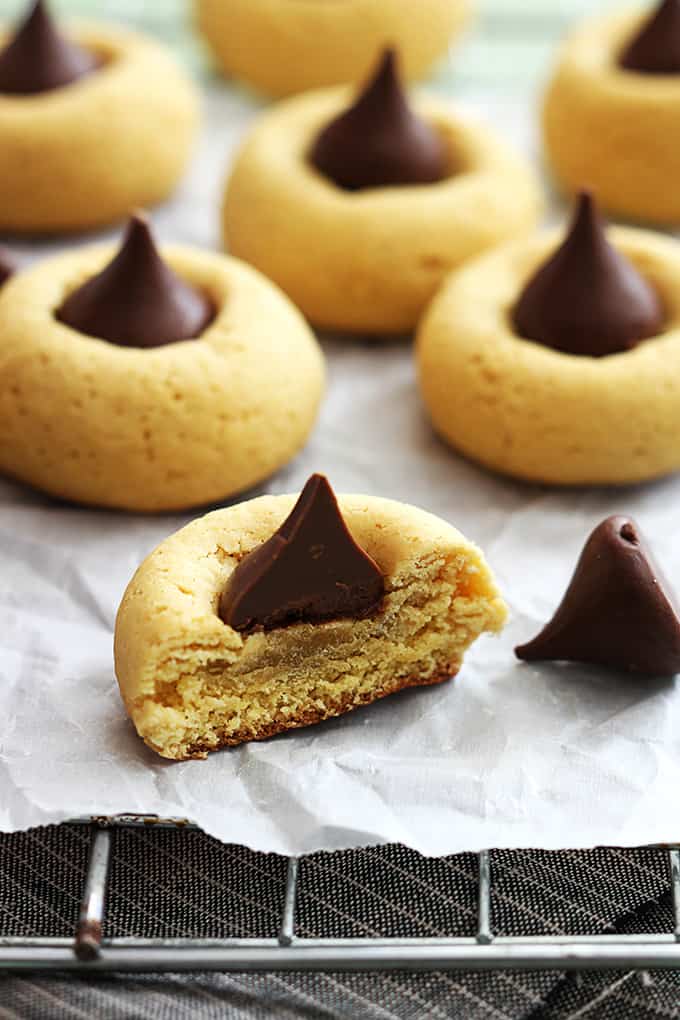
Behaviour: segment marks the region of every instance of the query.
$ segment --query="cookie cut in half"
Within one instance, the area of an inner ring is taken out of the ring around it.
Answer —
[[[407,687],[439,683],[457,674],[468,646],[482,633],[500,631],[507,612],[481,551],[446,522],[412,506],[380,498],[354,495],[335,497],[325,477],[313,475],[300,496],[265,496],[205,515],[168,538],[144,561],[128,586],[116,619],[115,662],[122,698],[139,734],[152,749],[169,759],[206,758],[207,752],[328,719]]]

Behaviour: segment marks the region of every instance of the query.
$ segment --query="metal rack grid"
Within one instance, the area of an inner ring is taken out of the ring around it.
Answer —
[[[669,933],[580,936],[499,936],[492,931],[490,904],[492,877],[488,850],[478,853],[478,896],[476,937],[400,938],[300,938],[295,935],[295,913],[298,882],[298,858],[288,858],[285,901],[276,938],[103,938],[106,891],[112,843],[111,828],[150,825],[177,828],[195,828],[182,819],[161,819],[154,816],[124,815],[75,819],[77,823],[91,826],[92,834],[88,867],[77,928],[73,937],[0,937],[0,970],[119,971],[338,971],[516,969],[544,970],[680,968],[680,847],[667,847],[675,930]]]

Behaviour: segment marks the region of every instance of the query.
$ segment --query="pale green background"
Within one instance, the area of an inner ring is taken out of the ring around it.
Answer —
[[[498,89],[507,92],[526,92],[543,78],[556,43],[572,21],[580,17],[627,6],[616,0],[593,2],[586,0],[477,0],[477,19],[462,45],[457,49],[451,60],[440,67],[434,77],[435,83],[448,91],[453,90],[461,97],[479,94],[480,90]],[[129,20],[176,46],[195,69],[204,68],[204,53],[191,28],[191,0],[52,0],[52,7],[57,13],[106,17],[112,20]],[[25,6],[23,0],[0,0],[0,17],[12,17]],[[413,0],[415,9],[419,0]]]

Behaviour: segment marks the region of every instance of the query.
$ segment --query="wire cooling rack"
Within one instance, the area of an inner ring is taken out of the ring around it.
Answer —
[[[680,847],[667,847],[675,930],[657,934],[637,933],[584,936],[499,936],[492,931],[490,906],[493,877],[488,850],[478,853],[477,933],[475,937],[401,938],[300,938],[295,935],[296,898],[298,887],[298,858],[288,858],[285,901],[276,938],[174,938],[102,937],[113,828],[146,826],[195,828],[182,819],[161,819],[155,816],[124,815],[75,819],[91,828],[90,853],[78,924],[73,937],[0,937],[0,970],[141,971],[349,971],[492,969],[680,969]]]

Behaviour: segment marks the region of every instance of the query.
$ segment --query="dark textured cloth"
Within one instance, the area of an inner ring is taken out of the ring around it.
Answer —
[[[365,1018],[371,1020],[619,1020],[680,1018],[680,976],[679,972],[582,974],[505,972],[394,974],[266,974],[118,975],[83,979],[73,976],[7,975],[0,979],[0,1020],[15,1017],[43,1020],[81,1018],[167,1020],[178,1018],[230,1018],[244,1020]],[[274,936],[278,928],[285,889],[286,859],[219,843],[194,830],[116,829],[104,934],[147,936]],[[308,856],[301,864],[295,928],[299,936],[416,936],[473,935],[476,927],[477,861],[473,854],[430,860],[400,846]],[[492,852],[492,925],[497,934],[593,934],[611,931],[670,932],[672,925],[667,854],[659,850],[602,849],[585,852]],[[60,826],[0,837],[0,935],[72,935],[87,865],[90,831],[83,826]]]

